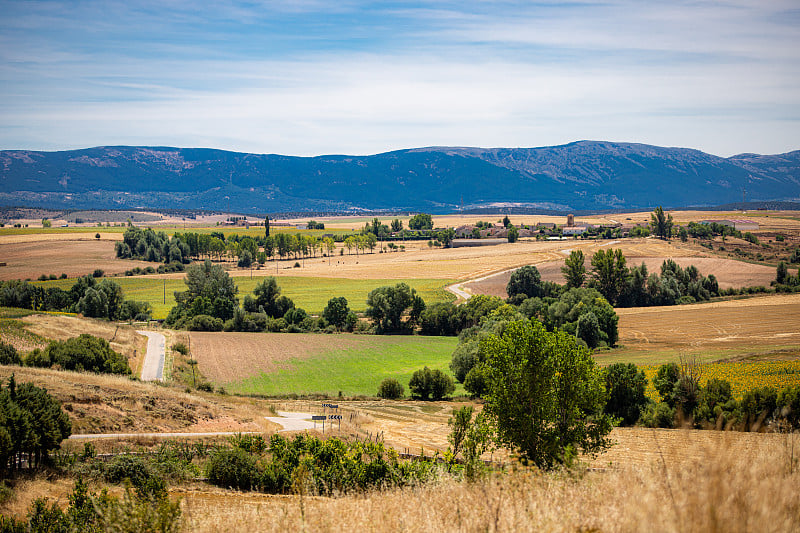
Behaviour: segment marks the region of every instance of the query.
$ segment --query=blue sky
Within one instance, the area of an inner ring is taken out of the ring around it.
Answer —
[[[402,2],[322,1],[130,1],[126,2],[0,1],[0,149],[67,149],[116,144],[209,147],[249,152],[301,155],[376,153],[395,149],[436,145],[526,147],[560,144],[582,139],[625,141],[696,148],[725,157],[742,152],[779,153],[800,148],[800,5],[797,0],[656,2],[644,0],[501,2],[477,1]]]

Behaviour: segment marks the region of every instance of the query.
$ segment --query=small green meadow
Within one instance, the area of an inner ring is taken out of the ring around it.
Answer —
[[[406,395],[409,395],[408,384],[413,372],[427,366],[432,369],[439,369],[452,376],[449,367],[452,353],[458,342],[457,337],[389,336],[364,336],[364,342],[360,347],[341,349],[334,348],[311,357],[285,360],[281,362],[282,369],[269,373],[265,373],[240,381],[222,384],[228,392],[259,395],[312,394],[318,393],[336,397],[340,392],[346,396],[375,396],[381,381],[386,378],[395,378],[404,386]],[[454,395],[464,394],[463,386],[457,383]]]

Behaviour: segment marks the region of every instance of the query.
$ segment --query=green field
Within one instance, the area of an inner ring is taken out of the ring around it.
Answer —
[[[320,314],[330,298],[342,296],[348,300],[350,308],[356,312],[365,312],[367,294],[375,288],[386,285],[393,285],[401,281],[416,289],[427,304],[453,300],[454,296],[443,289],[453,281],[440,279],[382,280],[356,280],[329,278],[303,277],[279,277],[278,282],[283,294],[292,299],[296,306],[304,309],[311,314]],[[153,308],[153,318],[160,319],[166,318],[169,311],[175,304],[174,292],[186,290],[183,279],[161,279],[143,276],[111,278],[121,286],[127,299],[149,302]],[[233,277],[239,289],[239,297],[240,303],[246,294],[250,294],[263,277]],[[74,279],[34,282],[46,287],[59,287],[67,291],[74,283]]]
[[[437,368],[452,376],[449,367],[452,353],[459,340],[455,337],[383,336],[369,336],[362,347],[351,349],[335,349],[309,358],[283,361],[281,370],[236,382],[224,383],[225,388],[230,392],[268,395],[324,393],[335,397],[340,391],[347,396],[375,396],[381,381],[385,378],[396,378],[404,387],[408,396],[408,384],[413,372],[426,366],[432,369]],[[463,385],[456,384],[456,395],[464,394]]]

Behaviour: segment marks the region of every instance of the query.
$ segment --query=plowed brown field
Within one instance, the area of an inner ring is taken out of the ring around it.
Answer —
[[[154,264],[149,262],[116,259],[113,241],[121,239],[121,234],[101,234],[101,239],[97,240],[91,234],[36,234],[34,235],[5,235],[0,238],[0,261],[5,262],[6,266],[0,267],[0,280],[36,278],[43,274],[60,276],[63,272],[71,278],[92,273],[96,269],[102,269],[107,274],[121,273],[138,266],[143,268]]]

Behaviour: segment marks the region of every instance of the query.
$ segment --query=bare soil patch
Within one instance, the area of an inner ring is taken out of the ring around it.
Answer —
[[[213,382],[226,383],[269,372],[285,367],[285,362],[289,360],[307,358],[327,352],[333,349],[361,348],[372,343],[368,337],[357,337],[350,335],[292,334],[272,333],[210,332],[190,332],[190,350],[204,375]]]
[[[0,238],[0,261],[5,262],[6,266],[0,267],[0,280],[23,279],[36,279],[43,274],[48,276],[52,274],[59,276],[63,273],[71,278],[91,274],[96,269],[102,269],[107,274],[118,274],[135,267],[153,266],[153,264],[141,261],[121,260],[116,258],[114,248],[114,239],[95,239],[90,235],[83,235],[81,239],[73,235],[45,234],[34,235],[7,235]],[[118,237],[121,234],[109,234]]]

